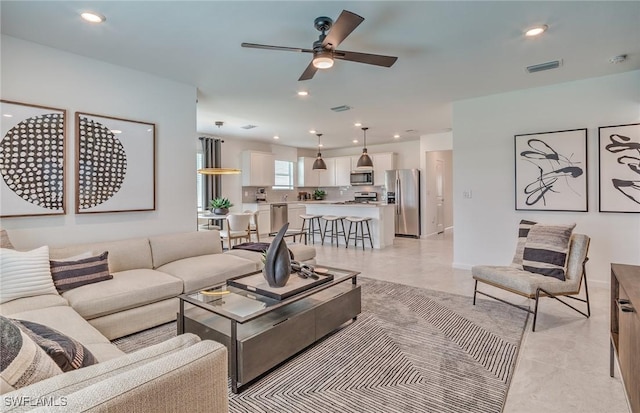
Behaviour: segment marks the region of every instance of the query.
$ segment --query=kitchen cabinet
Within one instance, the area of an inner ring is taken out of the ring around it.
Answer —
[[[274,155],[270,153],[251,151],[242,151],[242,185],[245,186],[272,187],[275,183],[275,170]]]
[[[318,173],[318,182],[319,182],[318,186],[323,187],[332,187],[336,186],[336,171],[335,164],[336,166],[335,158],[323,158],[327,167],[327,170],[318,170],[312,171]]]
[[[391,170],[396,169],[395,153],[377,153],[369,155],[372,157],[374,177],[374,186],[381,186],[385,185],[385,170]]]
[[[352,169],[351,164],[351,156],[345,156],[343,157],[338,157],[334,158],[335,164],[335,186],[350,186],[350,173]]]
[[[305,206],[297,204],[288,204],[288,215],[289,229],[301,229],[303,220],[299,216],[306,213],[306,209]]]
[[[318,187],[319,182],[318,177],[318,172],[312,169],[313,164],[316,158],[306,157],[299,157],[298,160],[298,187]]]

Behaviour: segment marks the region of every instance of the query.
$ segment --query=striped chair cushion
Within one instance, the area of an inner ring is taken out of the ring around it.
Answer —
[[[55,287],[60,293],[85,285],[112,279],[114,277],[109,273],[108,258],[108,251],[106,251],[97,256],[71,261],[50,261],[51,273]]]
[[[527,271],[553,277],[563,281],[565,280],[566,263],[569,250],[569,246],[572,232],[576,224],[575,223],[567,225],[548,225],[536,224],[531,227],[527,236],[523,254],[523,269]]]
[[[518,239],[515,253],[512,262],[511,266],[522,270],[522,263],[525,245],[529,231],[532,226],[537,222],[525,220],[521,220],[518,229]]]
[[[43,349],[46,353],[58,366],[64,372],[70,371],[98,363],[91,352],[76,340],[56,330],[44,325],[28,321],[13,319],[11,321],[16,325],[39,346]]]
[[[0,387],[2,393],[21,388],[62,373],[62,371],[42,349],[12,321],[0,315]]]

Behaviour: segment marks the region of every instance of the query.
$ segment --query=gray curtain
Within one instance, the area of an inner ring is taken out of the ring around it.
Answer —
[[[217,168],[221,167],[221,146],[222,140],[217,138],[200,137],[204,158],[204,168]],[[205,209],[209,209],[209,201],[220,196],[221,190],[221,175],[204,175],[202,180],[204,188],[202,192],[204,197],[203,202]]]

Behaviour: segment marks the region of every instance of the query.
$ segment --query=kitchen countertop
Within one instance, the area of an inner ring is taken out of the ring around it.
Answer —
[[[246,204],[269,205],[274,204],[284,204],[315,205],[320,204],[340,206],[350,206],[363,207],[361,206],[370,207],[375,207],[391,205],[381,201],[378,201],[366,203],[345,203],[345,201],[341,201],[335,200],[336,201],[326,200],[316,201],[312,200],[306,201],[299,201],[285,201],[263,202],[255,202],[243,203]]]

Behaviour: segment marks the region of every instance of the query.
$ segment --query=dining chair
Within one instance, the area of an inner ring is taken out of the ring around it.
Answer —
[[[256,235],[257,242],[260,242],[260,236],[258,224],[258,211],[255,211],[245,210],[244,213],[248,213],[252,215],[252,219],[250,223],[249,232],[250,230],[250,235],[251,237],[251,233],[255,233]]]
[[[246,239],[247,242],[250,242],[250,222],[253,215],[249,213],[236,213],[227,215],[226,219],[227,223],[226,228],[220,231],[220,235],[224,244],[225,239],[228,244],[228,248],[231,249],[232,241],[234,241],[234,245],[239,240]]]

